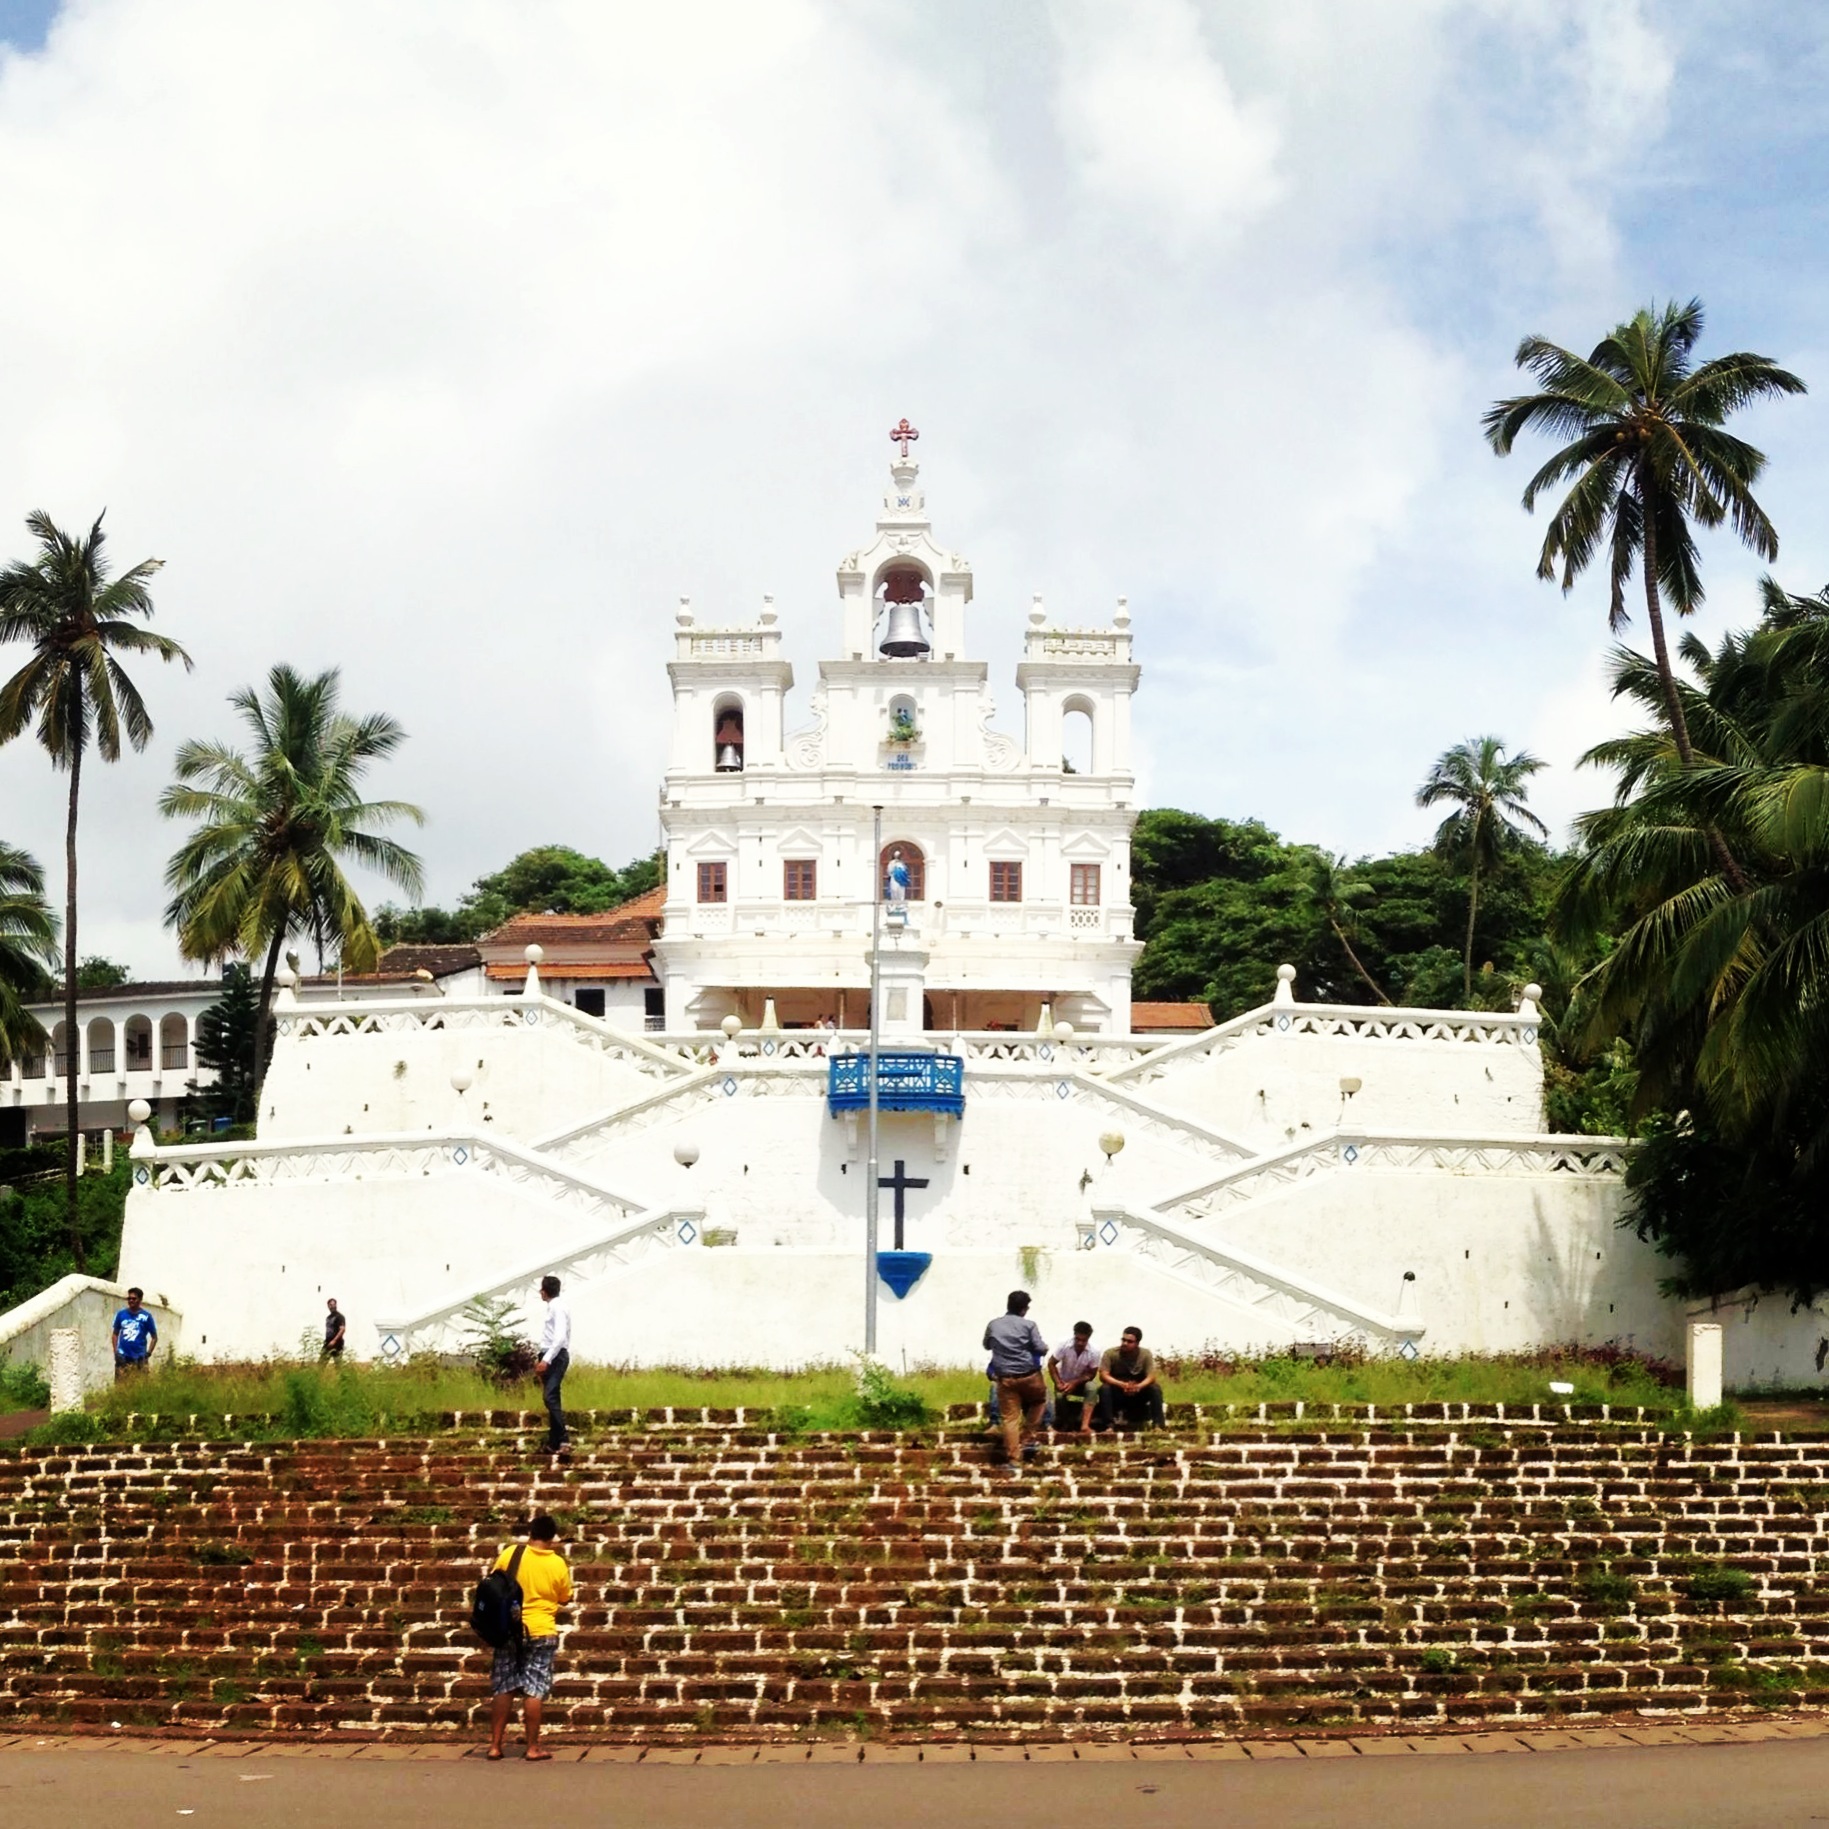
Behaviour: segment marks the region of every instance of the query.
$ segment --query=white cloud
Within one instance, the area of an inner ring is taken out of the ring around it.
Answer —
[[[86,932],[143,970],[166,969],[159,872],[175,836],[152,811],[175,739],[231,731],[224,696],[277,661],[343,668],[348,701],[400,716],[412,738],[384,785],[434,814],[422,841],[438,900],[531,842],[560,838],[620,861],[653,842],[673,599],[686,591],[713,617],[776,593],[802,690],[837,629],[830,570],[872,518],[890,422],[914,416],[940,535],[975,560],[974,635],[1005,698],[1029,591],[1078,619],[1129,593],[1146,673],[1137,715],[1152,796],[1364,850],[1423,836],[1409,795],[1436,752],[1483,729],[1561,756],[1586,710],[1555,708],[1607,641],[1597,597],[1564,598],[1531,576],[1540,530],[1515,508],[1524,472],[1485,453],[1475,423],[1527,328],[1582,342],[1648,289],[1622,266],[1615,211],[1671,108],[1670,43],[1636,9],[1503,5],[971,8],[909,16],[890,5],[322,4],[302,11],[178,0],[77,0],[38,56],[0,56],[0,204],[17,257],[0,292],[0,555],[22,551],[27,509],[79,523],[106,502],[119,558],[161,554],[160,623],[198,654],[197,675],[150,674],[157,748],[88,784]],[[36,754],[0,751],[0,833],[54,862],[61,845],[57,786]]]
[[[1059,44],[1060,70],[1055,112],[1078,178],[1093,198],[1119,212],[1141,211],[1152,226],[1174,239],[1239,224],[1267,210],[1276,196],[1275,157],[1278,141],[1267,107],[1240,104],[1220,62],[1204,43],[1199,14],[1186,0],[1133,0],[1119,8],[1091,0],[1071,0],[1052,9]]]

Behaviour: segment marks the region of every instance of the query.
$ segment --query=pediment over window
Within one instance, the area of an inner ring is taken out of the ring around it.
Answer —
[[[1029,843],[1011,829],[1005,828],[991,835],[985,842],[983,849],[987,857],[1010,859],[1026,857],[1030,849]]]
[[[735,839],[729,834],[713,830],[702,834],[685,847],[685,855],[692,858],[729,858],[734,856],[737,848]]]
[[[1065,841],[1061,848],[1061,855],[1068,860],[1079,861],[1096,861],[1110,857],[1111,847],[1091,833],[1080,833]]]
[[[780,837],[774,847],[778,854],[800,857],[814,857],[822,854],[823,846],[820,838],[805,827],[798,827]]]

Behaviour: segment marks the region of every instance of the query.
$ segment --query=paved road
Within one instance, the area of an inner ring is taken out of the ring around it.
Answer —
[[[1487,1757],[1478,1754],[1150,1760],[1136,1759],[882,1763],[631,1764],[600,1756],[490,1765],[471,1757],[344,1755],[239,1747],[209,1754],[54,1747],[0,1751],[0,1824],[7,1829],[88,1829],[119,1822],[141,1829],[319,1829],[325,1822],[478,1829],[533,1822],[627,1829],[944,1829],[991,1822],[1003,1829],[1057,1829],[1071,1823],[1120,1825],[1124,1829],[1536,1829],[1781,1829],[1829,1822],[1829,1737],[1763,1743],[1602,1748]]]

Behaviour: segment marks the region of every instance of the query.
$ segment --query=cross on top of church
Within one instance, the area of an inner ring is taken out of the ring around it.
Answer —
[[[918,440],[919,434],[917,429],[912,426],[907,418],[903,417],[897,427],[891,429],[889,436],[891,441],[899,444],[901,456],[905,459],[909,453],[909,447],[912,442]]]

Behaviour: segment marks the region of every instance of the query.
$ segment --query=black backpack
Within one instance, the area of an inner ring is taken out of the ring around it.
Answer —
[[[523,1595],[516,1577],[526,1545],[517,1545],[505,1569],[494,1569],[482,1579],[475,1589],[470,1617],[472,1628],[486,1644],[499,1648],[519,1641],[523,1635],[522,1618]]]

